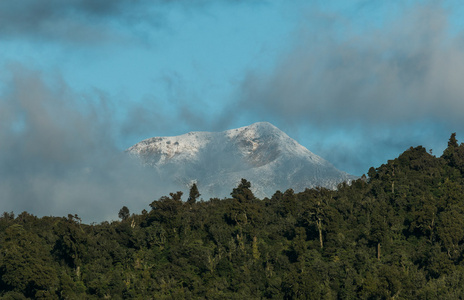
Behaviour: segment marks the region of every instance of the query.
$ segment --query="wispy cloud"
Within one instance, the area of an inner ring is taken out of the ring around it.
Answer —
[[[192,11],[203,11],[208,6],[219,3],[240,3],[240,1],[226,0],[219,1],[203,0],[153,0],[69,0],[65,1],[57,0],[44,0],[40,1],[30,0],[6,0],[0,2],[0,39],[11,39],[25,37],[31,39],[61,42],[86,43],[99,43],[103,41],[121,39],[121,37],[136,36],[140,35],[143,39],[147,39],[147,34],[152,28],[169,27],[168,14],[174,9],[182,9],[187,12]]]
[[[100,0],[91,1],[87,0],[72,0],[68,1],[50,0],[39,1],[29,0],[8,0],[0,2],[0,38],[11,38],[24,37],[41,40],[48,40],[64,42],[78,42],[93,43],[115,38],[120,34],[117,29],[119,23],[119,29],[128,26],[133,29],[140,24],[156,25],[161,22],[162,16],[153,12],[149,13],[148,1],[143,0],[139,1],[119,0],[110,1]],[[167,1],[156,1],[161,4]]]
[[[119,208],[125,205],[137,212],[145,208],[154,199],[171,191],[168,184],[157,178],[153,172],[136,164],[117,148],[117,126],[113,117],[113,110],[103,98],[96,95],[86,96],[73,93],[59,77],[50,78],[37,71],[30,70],[20,65],[9,66],[8,72],[10,76],[7,90],[0,95],[0,189],[1,210],[18,212],[27,211],[42,215],[64,215],[77,213],[86,221],[101,221],[105,219],[116,219]]]
[[[419,141],[425,142],[426,134],[444,127],[451,131],[454,127],[464,128],[464,122],[462,118],[464,87],[461,82],[464,75],[464,40],[462,34],[451,34],[448,11],[436,4],[418,5],[406,9],[399,17],[379,26],[361,30],[353,28],[347,19],[336,15],[311,15],[311,20],[304,23],[296,34],[294,46],[283,57],[271,74],[250,72],[243,84],[237,107],[247,107],[250,114],[255,114],[284,123],[295,123],[308,126],[321,132],[342,130],[362,139],[360,144],[378,141],[382,144],[399,147],[396,151],[401,151]],[[336,145],[327,143],[322,147],[329,158],[337,162],[338,157],[331,157],[330,148]],[[379,151],[380,144],[369,151]],[[343,22],[345,26],[341,26],[336,22]],[[364,158],[367,154],[359,152]]]

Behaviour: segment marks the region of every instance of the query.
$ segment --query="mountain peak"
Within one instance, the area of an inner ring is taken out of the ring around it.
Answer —
[[[225,131],[231,133],[229,134],[245,132],[253,133],[257,135],[260,135],[273,133],[284,134],[284,132],[283,132],[275,126],[268,122],[258,122],[250,125],[238,128]]]
[[[196,181],[200,189],[203,185],[202,194],[216,197],[228,195],[242,177],[253,183],[254,191],[258,197],[270,196],[277,190],[285,190],[290,187],[297,191],[317,186],[335,188],[341,181],[348,181],[355,177],[338,170],[322,158],[314,154],[269,122],[258,122],[251,125],[219,132],[191,132],[183,135],[170,137],[156,137],[142,141],[128,149],[129,153],[141,159],[144,164],[152,167],[164,177],[170,176],[185,187],[192,181]]]
[[[264,122],[257,122],[245,127],[261,130],[273,130],[282,132],[281,131],[281,130],[277,128],[277,127],[272,124],[268,122],[262,121]]]

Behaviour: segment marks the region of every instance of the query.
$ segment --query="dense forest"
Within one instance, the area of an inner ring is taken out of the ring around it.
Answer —
[[[250,190],[251,183],[243,179],[227,199],[200,200],[200,192],[195,184],[183,200],[181,192],[176,192],[147,204],[148,211],[132,215],[125,206],[119,212],[120,221],[89,225],[82,223],[77,215],[39,218],[26,212],[17,215],[5,212],[0,219],[0,298],[7,299],[45,298],[50,299],[280,299],[456,299],[464,297],[464,144],[459,145],[453,133],[441,158],[435,157],[421,146],[409,149],[396,158],[377,168],[370,168],[367,175],[350,184],[342,183],[336,191],[318,188],[296,193],[292,190],[278,191],[269,199],[257,199]]]

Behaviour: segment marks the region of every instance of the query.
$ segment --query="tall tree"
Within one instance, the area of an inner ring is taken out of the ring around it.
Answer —
[[[237,188],[234,188],[231,194],[232,197],[240,202],[245,202],[250,201],[255,199],[255,197],[253,193],[250,188],[251,188],[251,183],[245,179],[242,178],[240,183]]]
[[[128,208],[125,206],[123,206],[120,210],[118,214],[118,217],[123,220],[125,220],[130,216],[130,212]]]
[[[199,198],[201,194],[200,194],[198,189],[196,183],[193,183],[193,184],[190,189],[189,196],[187,203],[191,204],[195,203],[197,198]]]

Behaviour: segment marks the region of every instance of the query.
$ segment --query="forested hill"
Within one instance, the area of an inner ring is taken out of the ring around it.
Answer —
[[[441,158],[434,157],[421,146],[407,150],[397,158],[375,169],[370,168],[368,175],[348,185],[342,183],[337,191],[318,188],[295,193],[291,190],[276,193],[269,199],[256,199],[250,190],[250,182],[244,180],[232,191],[230,199],[200,201],[194,188],[183,202],[179,192],[152,202],[149,210],[132,216],[125,207],[120,211],[121,221],[91,225],[81,224],[78,216],[38,218],[25,212],[16,217],[11,213],[4,213],[0,221],[0,298],[5,299],[44,298],[51,299],[131,299],[391,299],[457,299],[464,296],[464,144],[459,145],[453,133]]]

